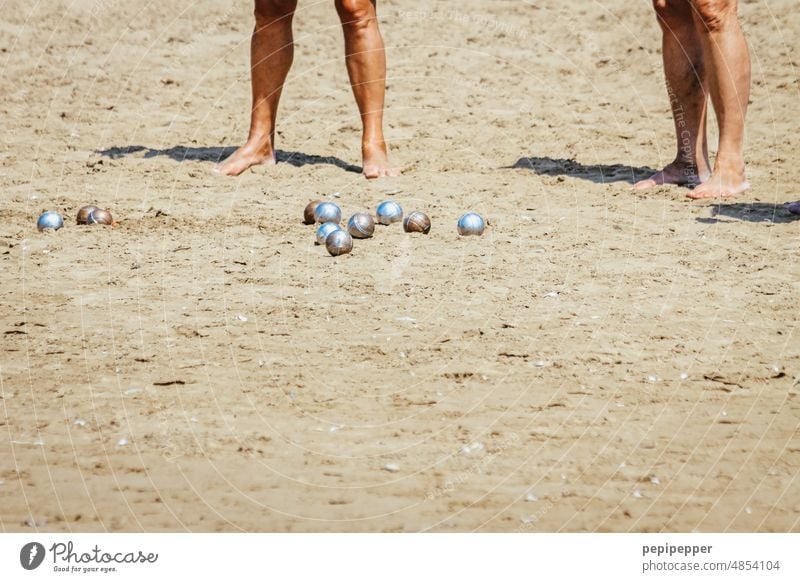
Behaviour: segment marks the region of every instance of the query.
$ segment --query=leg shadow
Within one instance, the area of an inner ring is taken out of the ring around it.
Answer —
[[[741,221],[759,223],[790,223],[800,220],[800,215],[791,214],[788,209],[789,204],[748,203],[737,202],[735,203],[720,203],[712,206],[711,217],[700,217],[696,219],[699,223],[709,224]],[[718,217],[730,218],[736,220],[725,220]]]
[[[114,160],[139,154],[144,158],[150,158],[162,156],[168,157],[176,162],[195,161],[218,163],[230,156],[237,148],[232,146],[224,147],[199,147],[175,146],[165,149],[156,149],[139,145],[130,145],[126,146],[116,146],[103,150],[96,150],[97,154]],[[278,150],[276,156],[278,163],[287,163],[296,167],[303,167],[309,165],[332,165],[348,172],[361,173],[362,167],[350,164],[334,156],[322,156]]]
[[[517,169],[528,169],[540,175],[573,177],[604,184],[618,182],[633,184],[654,174],[657,170],[647,167],[636,167],[619,164],[611,164],[585,165],[574,160],[562,159],[556,159],[548,157],[522,157],[510,168]]]

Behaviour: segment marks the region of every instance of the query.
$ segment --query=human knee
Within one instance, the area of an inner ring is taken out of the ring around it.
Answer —
[[[686,25],[691,25],[692,21],[692,14],[691,7],[688,0],[654,0],[653,3],[656,14],[660,24],[664,27],[672,29]]]
[[[704,30],[711,32],[721,30],[736,19],[736,0],[691,0],[692,7]]]
[[[294,13],[297,4],[297,0],[255,0],[255,17],[257,21],[272,21],[289,16]]]
[[[375,17],[375,11],[373,3],[369,0],[335,0],[336,8],[342,22],[347,25],[360,27],[368,25]]]

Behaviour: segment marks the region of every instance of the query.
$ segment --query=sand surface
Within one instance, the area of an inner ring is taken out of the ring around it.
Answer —
[[[280,164],[228,179],[212,176],[211,165],[245,137],[248,123],[250,6],[245,2],[2,1],[0,21],[0,161],[0,531],[800,531],[800,343],[798,317],[800,223],[782,205],[800,197],[800,130],[797,74],[800,15],[793,0],[745,1],[740,8],[753,54],[753,90],[747,141],[750,192],[721,204],[689,202],[677,186],[632,194],[629,184],[674,158],[672,126],[662,79],[659,33],[648,1],[557,2],[393,0],[379,3],[390,68],[386,121],[394,161],[406,171],[398,180],[368,182],[359,175],[359,122],[344,68],[341,33],[332,3],[302,1],[295,23],[297,49],[279,120]],[[307,201],[336,193],[346,215],[391,198],[432,216],[430,236],[408,236],[397,226],[381,228],[346,257],[334,259],[313,244],[313,229],[300,223]],[[87,202],[109,208],[120,223],[114,228],[74,226],[74,213]],[[454,222],[466,210],[480,211],[491,223],[483,238],[458,238]],[[39,234],[34,220],[45,208],[64,212],[69,225],[56,233]]]

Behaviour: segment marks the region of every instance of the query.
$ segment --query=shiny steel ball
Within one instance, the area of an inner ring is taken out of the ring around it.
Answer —
[[[59,213],[54,211],[47,211],[40,215],[37,221],[37,228],[40,232],[48,229],[57,230],[63,227],[64,223],[63,219]]]
[[[314,211],[314,217],[316,222],[321,224],[327,222],[340,223],[342,215],[339,206],[332,202],[321,202],[316,207]]]
[[[341,227],[337,224],[333,222],[327,222],[319,226],[316,232],[316,243],[322,246],[326,242],[328,235],[332,232],[337,230],[341,230]]]
[[[403,218],[403,209],[397,202],[391,201],[385,201],[378,205],[376,211],[377,223],[384,225],[389,225],[402,220]]]
[[[77,213],[76,220],[77,224],[82,225],[88,224],[89,215],[95,210],[99,207],[92,205],[87,205],[80,208]]]
[[[478,236],[482,235],[485,229],[485,222],[483,218],[476,213],[471,212],[463,215],[458,221],[457,225],[458,233],[462,236],[467,236],[474,235]]]
[[[407,216],[403,222],[403,227],[406,232],[419,232],[425,234],[429,234],[431,227],[431,222],[428,216],[424,213],[420,211],[413,211]]]
[[[351,252],[353,247],[353,239],[349,233],[340,229],[330,233],[325,241],[325,245],[328,252],[333,256],[337,256],[347,254]]]
[[[113,221],[113,218],[110,212],[104,209],[97,208],[89,214],[87,224],[91,224],[112,225]]]
[[[316,222],[315,216],[314,212],[318,204],[320,204],[323,200],[317,200],[309,202],[304,211],[304,218],[303,222],[308,225],[313,224]]]
[[[347,230],[353,238],[362,239],[369,238],[373,236],[375,228],[375,223],[371,215],[365,212],[360,212],[351,216],[347,224]]]

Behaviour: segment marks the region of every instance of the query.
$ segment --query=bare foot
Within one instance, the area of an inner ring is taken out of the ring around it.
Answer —
[[[374,179],[382,177],[392,177],[400,175],[399,170],[390,166],[387,152],[385,142],[370,142],[362,144],[363,168],[363,174],[368,179]]]
[[[721,198],[734,196],[746,190],[750,186],[745,177],[743,162],[737,162],[733,164],[726,164],[718,159],[715,170],[711,177],[698,186],[686,196],[692,199]]]
[[[687,164],[685,162],[675,161],[666,166],[660,171],[649,178],[640,181],[635,184],[633,188],[637,190],[641,190],[667,184],[686,186],[695,186],[703,181],[704,176],[698,174],[696,166]]]
[[[239,148],[225,160],[217,164],[212,168],[212,172],[219,175],[237,176],[249,168],[255,165],[274,165],[276,162],[274,151],[270,143],[264,144],[263,141],[253,142],[249,141],[246,144]]]

